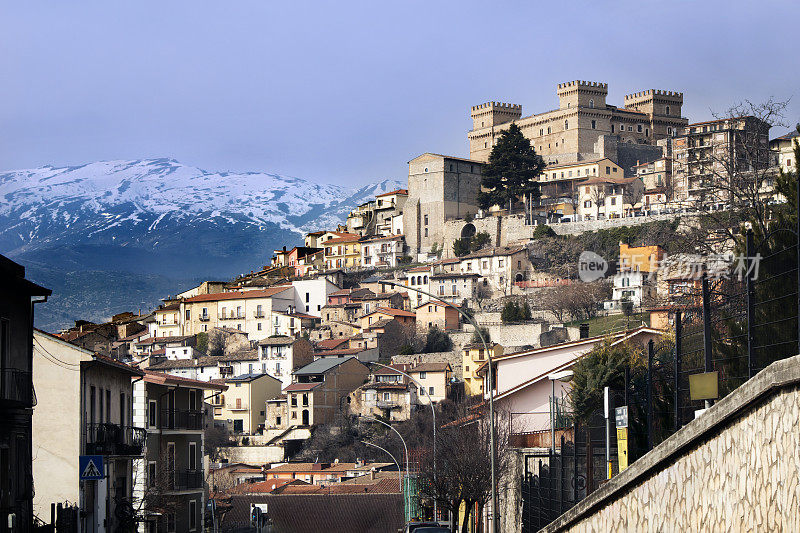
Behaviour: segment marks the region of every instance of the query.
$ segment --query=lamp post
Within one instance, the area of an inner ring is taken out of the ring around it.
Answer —
[[[417,386],[428,398],[431,409],[433,421],[433,473],[434,481],[436,481],[437,474],[436,463],[436,421],[435,408],[431,396],[419,382],[408,374],[390,366],[375,362],[368,362],[369,365],[375,365],[392,370],[406,377],[417,385]],[[438,515],[438,506],[437,501],[434,497],[434,521]]]
[[[469,322],[474,328],[480,339],[488,358],[489,403],[490,425],[490,445],[491,487],[492,529],[495,533],[499,532],[499,514],[497,506],[496,452],[495,431],[494,403],[493,384],[493,371],[492,357],[484,336],[474,319],[468,315],[458,307],[441,299],[437,296],[429,292],[392,281],[382,281],[379,283],[398,287],[416,292],[430,297],[456,310],[462,318]]]
[[[363,444],[377,448],[383,451],[389,455],[397,466],[398,468],[398,475],[399,485],[402,491],[403,486],[402,479],[402,468],[399,463],[396,459],[393,454],[392,454],[387,450],[375,444],[371,443],[367,441],[361,441]]]
[[[402,443],[404,448],[406,468],[406,483],[401,483],[401,488],[405,496],[405,492],[406,485],[410,476],[409,469],[409,460],[408,449],[405,440],[401,434],[392,426],[388,423],[381,420],[377,418],[371,417],[362,417],[368,420],[379,423],[387,427],[396,433],[400,439]],[[406,521],[410,520],[410,516],[409,513],[410,509],[406,509]]]

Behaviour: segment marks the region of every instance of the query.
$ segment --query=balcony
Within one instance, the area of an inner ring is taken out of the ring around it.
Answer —
[[[32,373],[28,371],[17,369],[3,369],[0,373],[0,400],[7,402],[12,402],[27,407],[32,407],[35,403],[32,381]]]
[[[233,411],[244,411],[248,410],[248,405],[245,403],[240,403],[236,404],[226,404],[226,409]]]
[[[201,315],[197,318],[202,322],[206,322],[210,321],[210,316],[208,315]]]
[[[378,400],[376,403],[376,407],[380,409],[393,409],[400,408],[400,406],[396,401],[392,401]]]
[[[199,430],[203,429],[203,412],[199,410],[171,409],[163,409],[161,412],[160,425],[160,429],[165,430]]]
[[[265,314],[263,311],[259,312],[260,311],[255,311],[253,314],[254,318],[256,318],[260,319],[265,318],[266,315]]]
[[[139,428],[108,423],[91,423],[87,425],[86,444],[86,454],[91,455],[136,456],[142,455],[144,445],[146,437],[146,432],[143,428]]]
[[[203,475],[202,471],[192,470],[184,470],[178,471],[168,472],[167,479],[167,490],[174,491],[178,491],[196,489],[202,489],[204,485],[203,482]]]

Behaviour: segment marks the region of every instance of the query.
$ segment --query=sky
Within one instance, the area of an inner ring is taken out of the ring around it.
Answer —
[[[557,107],[556,84],[577,79],[609,83],[608,103],[622,106],[624,94],[652,88],[684,92],[683,114],[692,121],[706,120],[740,100],[792,99],[786,113],[789,125],[800,121],[800,64],[796,36],[800,3],[793,1],[548,2],[399,1],[219,1],[189,0],[118,2],[0,1],[0,170],[80,164],[100,160],[168,157],[212,171],[263,171],[353,186],[387,178],[406,179],[408,161],[425,151],[468,157],[467,131],[471,128],[470,106],[492,100],[521,104],[525,116]]]

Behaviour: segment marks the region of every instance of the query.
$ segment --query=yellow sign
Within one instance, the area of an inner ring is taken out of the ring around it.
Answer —
[[[718,390],[718,372],[703,373],[695,374],[689,376],[690,395],[692,401],[711,399],[716,399],[719,397]]]
[[[622,428],[617,428],[617,441],[618,463],[620,472],[627,468],[628,464],[628,430],[627,426]]]

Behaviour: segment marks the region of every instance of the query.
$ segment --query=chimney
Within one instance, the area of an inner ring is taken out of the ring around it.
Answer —
[[[579,337],[581,339],[585,339],[589,337],[589,324],[587,323],[581,323],[579,327],[580,334]]]
[[[375,468],[373,467],[370,471],[370,480],[375,480]]]

